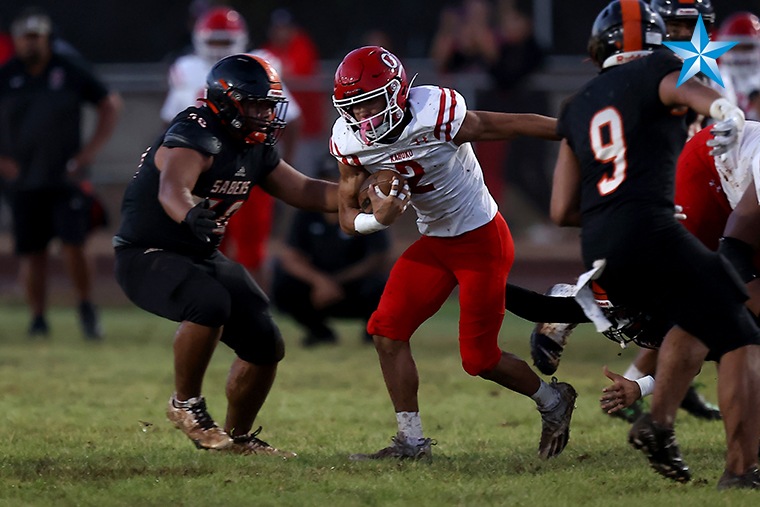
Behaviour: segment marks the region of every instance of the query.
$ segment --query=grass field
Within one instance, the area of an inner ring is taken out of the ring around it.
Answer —
[[[171,341],[175,325],[130,307],[103,310],[107,339],[98,345],[81,340],[72,309],[55,309],[50,316],[53,333],[49,340],[28,342],[26,308],[6,304],[0,310],[0,446],[0,505],[261,506],[339,506],[640,505],[757,505],[757,492],[716,492],[716,482],[723,469],[723,432],[721,423],[697,421],[681,411],[677,429],[685,459],[695,473],[692,482],[683,486],[662,479],[647,467],[644,457],[626,444],[628,424],[602,414],[597,403],[600,389],[608,382],[600,373],[603,363],[621,372],[636,352],[622,349],[583,326],[575,333],[559,373],[580,391],[570,441],[563,455],[545,462],[535,456],[541,423],[532,401],[465,374],[459,364],[456,339],[457,308],[450,304],[420,330],[412,341],[421,376],[420,400],[426,434],[438,440],[432,464],[387,462],[353,463],[346,460],[349,453],[378,450],[395,432],[395,420],[373,349],[360,344],[357,322],[339,323],[342,341],[339,346],[305,350],[299,346],[300,333],[287,318],[279,318],[289,348],[272,393],[257,422],[265,427],[260,437],[276,446],[300,453],[294,460],[212,454],[199,451],[164,419],[164,406],[172,390]],[[218,350],[207,375],[205,392],[212,415],[221,421],[225,408],[223,385],[232,355],[223,347]],[[500,338],[504,347],[528,358],[529,324],[508,316]],[[707,398],[715,400],[715,367],[708,363],[700,377]]]

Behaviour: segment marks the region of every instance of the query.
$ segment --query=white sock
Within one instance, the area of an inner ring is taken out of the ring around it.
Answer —
[[[419,412],[397,412],[396,415],[399,434],[405,441],[411,445],[418,445],[424,440],[422,427]]]
[[[542,379],[540,379],[540,385],[538,389],[531,397],[537,404],[540,409],[545,410],[549,410],[555,407],[559,403],[560,399],[559,392],[548,384]]]
[[[176,396],[176,392],[172,398],[172,402],[175,408],[187,408],[191,407],[195,405],[202,400],[201,396],[190,398],[187,400],[179,400]]]
[[[642,372],[636,367],[634,363],[631,364],[623,375],[626,379],[631,380],[636,380],[646,376],[646,374]]]

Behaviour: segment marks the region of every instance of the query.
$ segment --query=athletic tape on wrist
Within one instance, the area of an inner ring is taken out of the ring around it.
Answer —
[[[647,376],[634,380],[639,386],[641,393],[642,398],[653,393],[655,383],[655,379],[652,376],[648,375]]]
[[[354,220],[354,228],[357,233],[365,235],[373,233],[387,228],[388,226],[380,223],[375,217],[374,214],[366,213],[359,213]]]

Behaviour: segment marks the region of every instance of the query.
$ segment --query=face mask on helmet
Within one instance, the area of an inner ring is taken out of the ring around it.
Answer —
[[[403,120],[410,87],[403,66],[397,57],[380,46],[367,46],[350,52],[339,65],[335,75],[333,102],[334,106],[361,142],[370,145],[388,136]]]
[[[626,63],[650,54],[652,50],[661,46],[663,40],[666,36],[666,29],[662,18],[647,4],[639,0],[615,0],[602,10],[593,24],[591,36],[588,43],[588,52],[591,58],[599,67],[604,68]]]
[[[666,25],[670,40],[677,41],[683,41],[690,40],[698,18],[701,14],[707,32],[711,33],[715,20],[715,13],[710,0],[696,0],[692,1],[684,0],[651,0],[650,7],[661,16]]]
[[[278,75],[268,62],[252,55],[240,54],[227,57],[216,63],[207,76],[206,104],[228,129],[233,136],[249,144],[263,144],[274,145],[286,124],[285,119],[287,104]]]
[[[213,62],[230,55],[244,52],[248,43],[248,37],[247,28],[244,20],[238,12],[229,8],[220,7],[211,9],[202,15],[195,24],[193,32],[193,44],[195,52],[203,58]]]
[[[624,349],[631,342],[645,348],[659,348],[665,335],[670,327],[664,320],[652,317],[641,312],[631,310],[623,306],[613,305],[605,291],[596,282],[592,282],[592,290],[597,304],[612,325],[608,330],[601,332],[605,337],[617,343]]]
[[[665,335],[671,326],[663,320],[655,318],[640,312],[635,312],[619,307],[612,307],[603,310],[607,318],[613,323],[612,327],[602,333],[607,338],[617,343],[624,349],[631,342],[641,347],[653,349],[659,348]]]

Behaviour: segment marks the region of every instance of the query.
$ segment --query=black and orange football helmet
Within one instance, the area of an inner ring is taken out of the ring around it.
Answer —
[[[283,92],[280,78],[272,66],[264,59],[248,54],[235,54],[222,59],[213,66],[207,77],[207,90],[204,102],[229,130],[233,135],[249,144],[263,143],[271,145],[275,144],[286,123],[284,119],[288,102]],[[246,114],[245,101],[257,101],[271,108],[271,114],[266,117],[253,117]]]
[[[599,13],[593,25],[587,48],[591,59],[602,69],[621,64],[648,54],[654,49],[661,47],[667,33],[663,19],[646,2],[639,0],[614,0]]]

